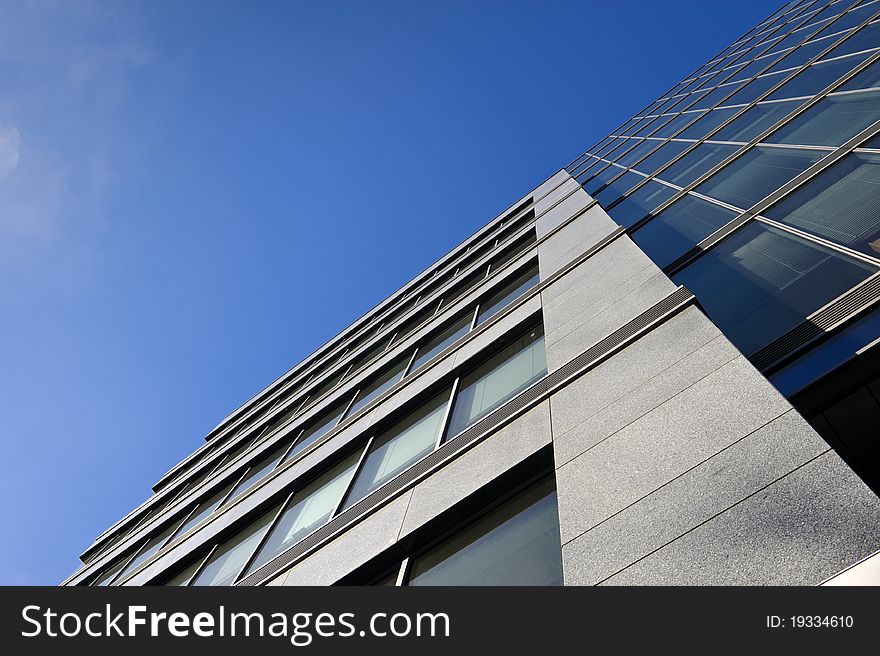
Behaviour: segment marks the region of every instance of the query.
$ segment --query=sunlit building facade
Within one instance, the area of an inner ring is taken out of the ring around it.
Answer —
[[[880,456],[880,2],[804,0],[786,4],[560,171],[524,195],[479,231],[224,419],[207,437],[203,446],[157,481],[153,496],[98,537],[67,585],[479,585],[832,584],[880,581]]]

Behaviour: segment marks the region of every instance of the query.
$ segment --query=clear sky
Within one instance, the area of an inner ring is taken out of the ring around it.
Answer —
[[[80,2],[5,0],[0,6],[0,434],[5,456],[0,485],[0,584],[56,584],[77,567],[77,556],[96,535],[144,499],[159,476],[196,448],[222,417],[775,9],[780,3],[755,0],[732,2],[629,0],[579,2],[292,2],[150,1]]]

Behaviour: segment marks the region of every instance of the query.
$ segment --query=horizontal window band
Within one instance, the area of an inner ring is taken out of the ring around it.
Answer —
[[[860,284],[844,293],[808,317],[800,324],[755,353],[750,359],[753,365],[765,375],[791,361],[807,347],[828,334],[847,321],[868,310],[880,301],[880,271],[867,279]]]
[[[643,336],[694,303],[695,298],[689,290],[680,286],[675,291],[556,370],[535,383],[523,392],[454,437],[417,463],[337,516],[302,540],[236,584],[245,587],[256,586],[277,575],[351,527],[464,452],[551,396],[555,392],[599,365]]]

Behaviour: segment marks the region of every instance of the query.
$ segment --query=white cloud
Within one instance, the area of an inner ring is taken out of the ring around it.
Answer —
[[[0,127],[0,182],[6,179],[18,166],[20,156],[21,138],[19,131],[15,127],[7,128]]]

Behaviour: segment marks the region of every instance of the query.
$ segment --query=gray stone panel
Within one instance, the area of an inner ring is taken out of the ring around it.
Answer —
[[[557,474],[561,531],[563,544],[581,534],[741,438],[789,410],[791,406],[743,359],[737,358],[704,378],[559,468]]]
[[[584,411],[585,415],[600,405],[604,405],[570,430],[560,435],[554,416],[554,447],[557,466],[562,465],[625,427],[729,362],[740,356],[734,347],[723,337],[718,337],[665,369],[659,370],[664,363],[647,356],[642,362],[644,371],[639,371],[638,360],[621,364],[611,360],[609,369],[624,370],[629,363],[630,378],[619,378],[609,382],[607,386],[599,384],[606,376],[598,376],[582,385],[577,381],[573,384],[585,400],[593,401]],[[578,392],[565,388],[558,396],[572,397]],[[554,409],[565,406],[554,398],[551,402]],[[615,396],[619,397],[608,403]]]
[[[547,348],[548,368],[552,371],[557,369],[594,344],[650,308],[673,292],[675,288],[665,275],[658,273],[642,282],[639,276],[612,291],[594,305],[580,313],[563,327],[547,334]],[[555,323],[552,309],[545,309],[545,315],[549,322]]]
[[[593,207],[538,245],[539,259],[539,267],[542,279],[547,279],[557,271],[599,242],[618,227],[598,205]],[[586,194],[580,193],[560,204],[539,220],[539,224],[545,220],[545,226],[562,224],[586,205]]]
[[[549,403],[544,401],[500,430],[491,435],[421,482],[414,489],[400,535],[408,534],[429,520],[452,506],[551,442],[550,416]]]
[[[570,585],[595,585],[722,512],[827,450],[828,446],[793,409],[754,432],[564,545],[563,556],[566,583]]]
[[[870,491],[833,451],[829,451],[775,483],[608,579],[605,584],[616,585],[813,585],[880,548],[880,499]]]
[[[537,202],[550,194],[559,186],[573,179],[564,169],[561,169],[554,174],[535,188],[534,190],[512,206],[513,207],[517,206],[526,197],[530,196]]]
[[[297,563],[282,575],[284,585],[329,585],[379,554],[396,542],[412,491],[408,491],[364,519]]]
[[[660,325],[550,397],[553,414],[554,439],[558,441],[567,433],[645,383],[715,340],[724,341],[716,327],[696,307],[689,307]],[[729,343],[718,345],[724,356],[718,367],[740,354]]]
[[[535,203],[535,209],[537,218],[536,225],[536,232],[539,239],[551,232],[575,213],[588,205],[592,200],[577,183],[573,178],[569,178]]]

